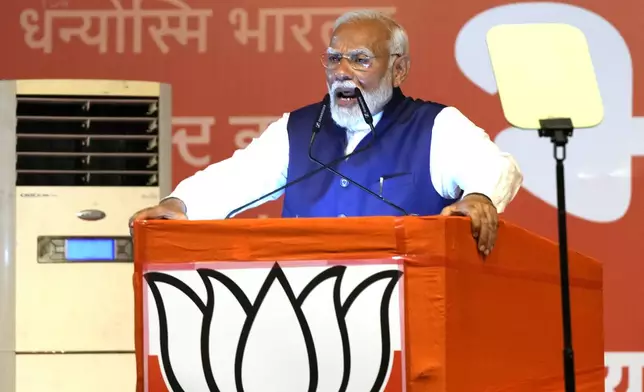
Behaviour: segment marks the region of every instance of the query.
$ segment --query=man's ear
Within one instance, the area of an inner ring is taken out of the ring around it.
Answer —
[[[393,86],[398,87],[402,84],[407,77],[409,73],[410,67],[410,61],[409,56],[405,55],[399,57],[395,60],[392,68],[393,74]]]

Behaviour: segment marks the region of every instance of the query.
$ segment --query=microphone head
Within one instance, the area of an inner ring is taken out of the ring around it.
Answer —
[[[356,97],[357,101],[362,113],[363,117],[365,121],[368,125],[372,125],[373,123],[373,118],[360,89],[357,86],[354,90],[354,93]]]
[[[323,119],[330,105],[330,95],[327,93],[321,102],[320,106],[320,110],[317,117],[316,116],[315,122],[313,128],[313,133],[314,135],[318,133],[321,129],[323,121]]]

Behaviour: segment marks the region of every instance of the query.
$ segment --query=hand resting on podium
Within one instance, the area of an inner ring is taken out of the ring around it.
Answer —
[[[162,201],[157,206],[148,207],[138,211],[132,215],[128,222],[130,230],[130,234],[132,234],[133,226],[134,221],[143,220],[157,220],[161,219],[174,220],[187,220],[187,218],[185,206],[181,200],[174,198],[169,198]]]

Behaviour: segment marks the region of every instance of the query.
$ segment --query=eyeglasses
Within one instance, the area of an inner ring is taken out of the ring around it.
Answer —
[[[364,53],[353,53],[349,54],[333,53],[323,53],[321,56],[321,61],[323,66],[328,69],[336,69],[340,64],[343,59],[347,59],[351,67],[356,70],[363,71],[367,70],[372,66],[375,59],[379,57],[386,57],[384,56],[370,56]],[[392,54],[389,56],[400,56],[400,54]]]

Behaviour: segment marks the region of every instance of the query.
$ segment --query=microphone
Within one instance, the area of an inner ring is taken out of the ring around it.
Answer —
[[[291,186],[301,182],[324,170],[324,167],[320,167],[309,172],[293,180],[288,182],[283,185],[229,212],[224,219],[228,219],[256,203],[277,193]],[[371,147],[370,144],[359,149],[355,150],[351,153],[338,158],[330,162],[329,165],[334,165],[352,156],[362,152]],[[314,125],[313,130],[314,136],[311,137],[313,139],[321,129],[322,125],[322,120],[324,113],[321,114],[316,117],[316,122]],[[323,100],[324,111],[325,113],[329,105],[330,99],[328,93]],[[324,105],[325,101],[327,105]]]
[[[372,132],[375,133],[375,130],[373,124],[373,118],[371,113],[367,105],[360,89],[356,87],[354,90],[355,95],[357,99],[358,104],[361,110],[363,117],[365,121],[369,126]]]
[[[353,90],[362,113],[363,118],[371,130],[372,136],[368,143],[369,147],[375,140],[376,136],[375,128],[373,124],[373,118],[360,89],[357,87]]]
[[[330,104],[330,95],[326,94],[322,100],[320,110],[317,117],[312,130],[312,139],[314,139],[320,131],[322,127],[323,121],[324,116]]]
[[[322,126],[322,121],[329,105],[328,104],[330,98],[328,94],[327,94],[321,104],[320,111],[316,121],[313,126],[312,135],[309,145],[308,154],[310,160],[320,165],[322,169],[325,169],[343,178],[363,191],[377,198],[386,204],[401,212],[405,215],[409,215],[409,213],[401,207],[391,202],[382,196],[374,192],[332,168],[329,166],[337,163],[337,161],[329,164],[325,164],[313,157],[312,150],[315,139]],[[372,136],[371,140],[365,148],[370,147],[375,139],[375,129],[373,125],[373,118],[361,92],[359,88],[356,87],[354,91],[364,119],[369,126],[372,132]]]
[[[365,151],[372,147],[373,138],[368,144],[360,148],[357,148],[352,152],[336,159],[295,179],[286,183],[283,185],[229,212],[224,219],[228,219],[256,203],[269,197],[289,187],[305,180],[326,169],[330,166],[341,162],[355,155]],[[326,94],[322,102],[322,107],[318,116],[316,116],[316,121],[313,128],[313,134],[311,139],[310,146],[321,129],[323,116],[328,108],[330,100],[329,94]],[[369,117],[364,119],[370,127],[375,138],[375,131],[373,125],[373,120],[366,104],[360,90],[357,88],[356,96],[362,108],[366,109],[366,113],[363,109],[363,118],[367,113]],[[380,199],[382,199],[379,195],[375,195]],[[400,209],[407,215],[406,211]],[[388,128],[392,125],[387,125],[386,128]],[[311,155],[309,150],[309,157]],[[347,178],[341,175],[343,178]]]

